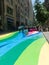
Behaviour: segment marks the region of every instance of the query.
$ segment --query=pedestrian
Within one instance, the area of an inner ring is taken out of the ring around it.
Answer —
[[[22,29],[22,34],[24,38],[25,36],[25,25],[22,23],[21,25],[22,27],[21,31]]]
[[[48,28],[46,28],[46,31],[48,31]]]
[[[18,28],[20,33],[21,32],[23,36],[24,38],[25,36],[25,31],[24,33],[25,26],[22,22],[21,24]]]

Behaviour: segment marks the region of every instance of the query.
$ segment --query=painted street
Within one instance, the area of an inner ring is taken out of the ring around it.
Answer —
[[[12,32],[12,33],[4,34],[4,35],[0,35],[0,65],[40,65],[42,61],[43,64],[42,65],[49,65],[49,62],[47,60],[46,63],[44,64],[44,61],[41,60],[44,54],[44,60],[47,59],[48,60],[49,59],[49,55],[48,55],[48,57],[47,57],[47,54],[49,54],[48,51],[49,50],[48,46],[49,47],[48,42],[46,40],[42,32],[38,32],[38,31],[32,31],[32,32],[28,32],[28,35],[24,35],[22,32],[19,32],[17,31],[17,32]],[[45,49],[46,48],[46,50]],[[47,52],[45,53],[45,52]],[[46,54],[47,53],[47,54]]]

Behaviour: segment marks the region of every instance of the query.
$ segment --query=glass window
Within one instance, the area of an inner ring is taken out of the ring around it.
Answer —
[[[2,15],[2,2],[0,0],[0,15]]]
[[[7,13],[11,15],[13,15],[13,9],[9,7],[7,7]]]
[[[18,0],[18,3],[20,3],[20,0]]]
[[[11,0],[11,5],[13,5],[13,0]]]
[[[9,2],[9,0],[6,1]]]
[[[12,5],[13,5],[13,0],[7,0],[8,3]]]
[[[15,21],[11,18],[7,18],[7,24],[8,30],[12,31],[15,30],[13,23]]]

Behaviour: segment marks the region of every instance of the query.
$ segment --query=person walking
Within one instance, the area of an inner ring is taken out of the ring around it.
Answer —
[[[24,38],[25,36],[25,31],[24,33],[25,26],[22,22],[21,24],[18,28],[20,33],[21,32],[23,36]]]

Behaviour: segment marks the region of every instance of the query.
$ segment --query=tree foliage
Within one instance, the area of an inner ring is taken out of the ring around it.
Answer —
[[[42,3],[38,0],[36,0],[35,3],[35,10],[36,18],[39,23],[44,24],[47,19],[48,19],[49,13],[43,5],[44,4],[40,4]]]

